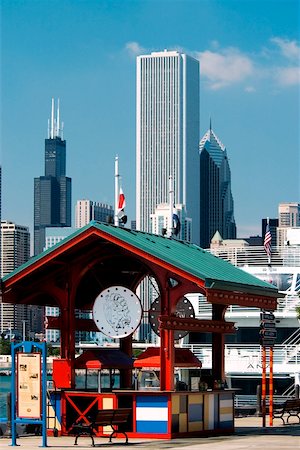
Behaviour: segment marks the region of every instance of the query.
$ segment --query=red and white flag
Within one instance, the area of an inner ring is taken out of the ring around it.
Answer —
[[[118,205],[118,209],[119,211],[124,209],[126,205],[125,198],[125,196],[123,192],[122,188],[120,188],[119,195]]]

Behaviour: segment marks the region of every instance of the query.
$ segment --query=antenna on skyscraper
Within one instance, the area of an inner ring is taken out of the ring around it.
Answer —
[[[210,129],[209,127],[211,133],[212,130],[212,120],[210,115]]]
[[[50,119],[48,119],[48,140],[50,137]]]
[[[61,138],[63,141],[63,136],[64,126],[64,122],[62,122],[61,125]]]
[[[54,98],[52,98],[51,116],[51,123],[50,134],[50,138],[53,139],[54,137]]]
[[[60,137],[60,102],[58,97],[57,104],[57,112],[56,129],[56,136]]]

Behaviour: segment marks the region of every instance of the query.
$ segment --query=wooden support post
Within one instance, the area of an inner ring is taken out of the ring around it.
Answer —
[[[269,352],[269,364],[270,368],[269,375],[269,425],[272,426],[273,426],[273,347],[270,347]]]
[[[120,382],[120,387],[123,388],[131,388],[132,386],[132,369],[125,369],[121,371]],[[132,335],[131,335],[124,338],[120,339],[120,350],[122,350],[127,356],[132,357]]]
[[[162,329],[160,335],[161,339],[160,354],[161,367],[160,376],[160,390],[163,391],[165,390],[170,391],[174,391],[174,355],[175,351],[174,346],[174,334],[173,330],[166,330]]]
[[[212,333],[212,372],[213,380],[218,380],[223,381],[225,377],[225,372],[224,339],[224,333]],[[224,320],[224,317],[227,306],[218,304],[212,304],[212,320]]]
[[[266,425],[266,349],[263,345],[262,350],[262,426],[265,427]]]

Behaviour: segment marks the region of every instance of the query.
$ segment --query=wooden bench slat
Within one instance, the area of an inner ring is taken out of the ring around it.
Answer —
[[[125,424],[123,423],[128,423],[128,420],[132,411],[132,408],[119,408],[115,409],[107,409],[98,411],[95,417],[89,424],[74,424],[73,429],[75,430],[76,434],[74,445],[77,445],[77,441],[80,435],[86,435],[92,438],[92,446],[95,446],[93,437],[94,433],[94,429],[100,426],[111,426],[112,430],[113,430],[109,437],[109,442],[111,442],[113,436],[119,433],[123,434],[126,439],[126,445],[128,442],[128,437],[126,431],[117,430],[114,426]]]
[[[284,424],[289,422],[289,418],[292,417],[298,417],[300,424],[300,399],[287,399],[284,404],[279,407],[275,408],[273,414],[273,418],[280,418],[283,422]],[[287,418],[285,423],[284,416],[286,414],[287,414]]]

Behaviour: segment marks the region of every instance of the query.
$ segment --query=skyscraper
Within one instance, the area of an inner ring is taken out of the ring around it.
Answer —
[[[191,57],[176,51],[163,51],[137,57],[136,156],[136,226],[138,230],[151,232],[151,223],[150,216],[158,205],[169,201],[169,176],[174,180],[174,202],[185,206],[187,214],[192,220],[192,238],[194,243],[199,243],[199,177],[199,159],[198,152],[199,130],[199,62]]]
[[[34,253],[35,255],[43,251],[45,244],[45,227],[67,227],[71,226],[71,178],[66,177],[66,142],[62,136],[62,128],[60,122],[59,100],[58,103],[56,118],[54,111],[54,99],[52,99],[52,107],[48,130],[48,137],[45,141],[45,175],[34,179]]]
[[[86,225],[91,221],[94,220],[109,223],[113,223],[114,219],[114,211],[112,206],[110,205],[97,202],[94,202],[90,200],[78,200],[76,204],[75,211],[75,227],[80,228]]]
[[[278,226],[281,227],[299,227],[300,225],[300,203],[298,202],[289,202],[287,203],[280,203],[278,209],[279,217],[279,221]]]
[[[231,174],[226,149],[225,147],[217,137],[213,131],[210,123],[210,127],[201,140],[199,149],[200,153],[200,246],[203,248],[209,248],[210,242],[216,231],[218,231],[223,239],[236,239],[236,226],[234,216],[234,206],[231,188]]]
[[[1,258],[1,277],[8,274],[22,264],[29,260],[30,254],[30,235],[28,227],[19,225],[9,221],[1,221],[1,233],[2,237]],[[18,330],[21,334],[24,320],[27,320],[27,305],[16,305],[1,303],[0,317],[1,329],[1,333],[5,330],[10,329]]]
[[[296,202],[289,202],[287,203],[280,203],[278,209],[278,217],[277,240],[277,245],[280,246],[286,245],[288,241],[287,236],[287,231],[291,228],[300,227],[300,203]]]

